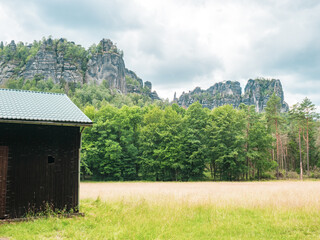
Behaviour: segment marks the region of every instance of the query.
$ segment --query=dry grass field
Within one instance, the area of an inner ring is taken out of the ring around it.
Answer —
[[[229,206],[236,207],[259,207],[263,208],[267,207],[287,209],[294,208],[311,208],[315,210],[320,210],[320,181],[307,181],[303,182],[297,181],[274,181],[272,182],[193,182],[189,183],[159,182],[135,182],[93,183],[81,183],[80,194],[80,199],[97,199],[98,197],[102,200],[111,201],[121,201],[128,202],[132,201],[143,200],[153,204],[168,204],[185,203],[199,205],[213,205],[223,207]]]
[[[320,239],[320,181],[273,181],[271,182],[208,182],[174,183],[127,182],[119,183],[81,183],[80,189],[81,197],[80,211],[84,213],[86,217],[77,217],[72,219],[52,217],[26,222],[0,225],[0,238],[15,239],[134,239],[164,239],[188,240],[193,239],[207,240],[252,239],[293,239],[297,240],[306,239]]]

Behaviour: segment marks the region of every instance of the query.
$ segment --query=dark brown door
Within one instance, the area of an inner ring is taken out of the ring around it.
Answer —
[[[6,203],[6,187],[7,177],[8,159],[8,147],[6,146],[0,146],[0,218],[4,218],[5,217]]]

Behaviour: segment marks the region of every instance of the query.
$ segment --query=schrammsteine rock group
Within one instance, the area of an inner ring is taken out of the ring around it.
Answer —
[[[160,99],[155,91],[152,92],[152,86],[151,82],[144,82],[134,72],[125,68],[125,64],[122,55],[122,51],[118,50],[111,40],[103,38],[92,53],[90,49],[86,50],[81,46],[62,38],[58,40],[49,39],[43,40],[38,48],[33,47],[35,43],[26,45],[27,51],[31,52],[32,49],[36,49],[36,54],[32,55],[29,52],[30,57],[23,60],[18,57],[14,57],[7,59],[3,56],[0,56],[0,85],[11,79],[16,78],[33,79],[36,75],[46,80],[50,78],[56,83],[62,82],[91,83],[100,84],[105,80],[109,87],[116,89],[122,93],[142,93],[147,94],[154,99]],[[7,56],[18,56],[19,50],[15,42],[11,41],[9,45]],[[77,55],[73,53],[69,56],[71,51],[83,51]],[[131,78],[131,81],[126,81],[126,78]],[[149,89],[143,90],[144,87]]]
[[[288,104],[284,100],[284,95],[282,87],[280,80],[276,79],[269,80],[265,79],[254,79],[256,80],[249,79],[245,87],[243,95],[239,82],[235,81],[229,81],[219,82],[215,84],[206,90],[203,90],[198,87],[191,91],[187,93],[183,92],[181,96],[178,98],[174,95],[174,101],[178,103],[178,105],[186,107],[190,106],[194,102],[198,101],[205,107],[212,109],[224,105],[228,104],[232,104],[234,107],[238,107],[241,103],[248,105],[254,105],[257,112],[263,112],[269,99],[274,92],[281,100],[281,111],[286,113],[289,109]]]
[[[26,80],[36,78],[51,79],[56,83],[66,82],[83,83],[107,84],[111,88],[117,89],[121,93],[130,93],[147,94],[153,99],[160,99],[155,91],[152,91],[152,85],[149,81],[144,82],[132,71],[126,68],[123,58],[123,54],[110,39],[102,39],[99,44],[86,50],[81,46],[62,38],[53,40],[49,38],[38,42],[36,41],[32,44],[16,43],[13,41],[5,47],[1,41],[0,47],[2,52],[0,55],[0,85],[11,79],[22,78]],[[194,102],[199,101],[203,106],[211,109],[220,106],[227,104],[231,104],[236,108],[242,103],[249,105],[255,105],[257,111],[260,112],[265,108],[267,102],[273,93],[281,98],[282,111],[288,111],[288,106],[284,101],[284,96],[280,80],[250,79],[245,87],[243,95],[239,82],[235,81],[230,81],[220,82],[215,84],[207,90],[202,90],[198,87],[188,93],[184,93],[178,98],[174,97],[174,101],[181,106],[188,107]]]

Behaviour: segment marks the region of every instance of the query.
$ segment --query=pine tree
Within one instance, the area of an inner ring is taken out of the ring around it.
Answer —
[[[299,163],[300,169],[300,180],[303,180],[303,168],[302,155],[301,136],[302,129],[303,125],[303,115],[301,111],[300,104],[295,104],[289,112],[291,120],[295,122],[295,124],[298,128],[298,137],[299,151],[299,155],[300,165]]]
[[[279,143],[279,131],[280,125],[282,121],[282,118],[280,114],[281,108],[281,99],[273,93],[273,94],[267,103],[267,105],[265,109],[266,113],[267,122],[270,130],[275,136],[276,140],[276,162],[278,163],[277,172],[277,179],[279,179],[279,158],[280,153],[279,148],[280,148]],[[274,149],[272,154],[274,160]]]
[[[314,104],[307,98],[305,98],[300,105],[299,110],[303,119],[304,123],[304,127],[306,132],[306,137],[303,133],[303,137],[306,143],[307,164],[307,171],[308,177],[310,174],[310,164],[309,155],[310,157],[309,150],[309,133],[312,122],[315,118],[318,118],[318,114],[315,112],[316,108]]]

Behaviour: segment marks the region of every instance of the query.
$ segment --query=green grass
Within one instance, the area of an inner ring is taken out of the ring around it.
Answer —
[[[85,212],[85,217],[78,217],[69,219],[52,217],[27,222],[13,223],[0,225],[0,238],[19,239],[180,239],[295,239],[320,239],[320,213],[311,209],[284,209],[229,207],[218,207],[211,204],[169,202],[165,204],[153,203],[143,200],[103,202],[99,200],[81,200],[81,212]]]

